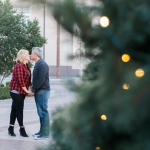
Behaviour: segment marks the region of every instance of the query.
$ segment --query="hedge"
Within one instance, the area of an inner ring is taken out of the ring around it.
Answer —
[[[7,83],[6,81],[6,86],[10,86],[10,81],[8,81]]]
[[[6,87],[0,87],[0,100],[8,99],[11,98],[10,95],[10,89],[9,91],[10,87],[8,86],[4,86]]]

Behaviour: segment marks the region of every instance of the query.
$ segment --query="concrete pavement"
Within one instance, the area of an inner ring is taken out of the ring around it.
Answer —
[[[11,105],[12,100],[11,99],[5,100],[0,100],[0,150],[36,150],[38,146],[39,147],[43,147],[47,146],[47,145],[51,139],[52,138],[41,140],[34,140],[33,136],[31,135],[39,130],[39,120],[35,104],[34,99],[33,97],[29,97],[25,99],[24,114],[24,124],[26,131],[29,136],[28,138],[21,137],[19,134],[19,128],[17,120],[15,126],[15,131],[16,137],[12,137],[8,135],[9,115],[10,115]],[[60,80],[55,79],[51,80],[51,95],[49,99],[49,114],[59,106],[62,106],[71,102],[75,99],[75,94],[70,92],[66,87],[65,83],[61,80]],[[52,120],[50,120],[50,123],[52,123]]]

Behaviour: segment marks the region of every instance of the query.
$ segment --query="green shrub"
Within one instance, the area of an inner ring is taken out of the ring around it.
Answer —
[[[10,81],[8,81],[7,83],[6,81],[6,86],[10,86]]]
[[[1,84],[0,86],[3,87],[4,87],[4,84]]]
[[[0,87],[0,100],[6,99],[10,98],[10,92],[9,88],[10,90],[9,86],[4,86],[6,87]]]

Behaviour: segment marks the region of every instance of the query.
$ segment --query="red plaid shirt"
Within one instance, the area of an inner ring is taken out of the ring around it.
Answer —
[[[24,94],[25,96],[26,92],[22,89],[22,87],[26,87],[28,89],[31,84],[31,71],[28,65],[23,64],[25,63],[19,62],[14,66],[13,73],[10,85],[10,92],[11,90],[15,90],[17,91],[21,94]]]

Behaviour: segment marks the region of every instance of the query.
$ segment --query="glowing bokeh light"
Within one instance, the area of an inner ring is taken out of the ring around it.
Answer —
[[[127,90],[131,87],[127,84],[123,84],[123,86],[122,86],[124,90]]]
[[[135,71],[135,75],[140,78],[141,77],[143,77],[145,73],[143,69],[138,69]]]
[[[96,147],[96,149],[94,150],[100,150],[100,147]]]
[[[103,15],[100,19],[100,24],[102,27],[106,27],[109,26],[110,22],[108,17],[104,16]]]
[[[105,115],[101,115],[101,119],[105,121],[106,119],[107,121],[107,116]]]
[[[129,62],[130,60],[130,56],[127,54],[123,54],[122,57],[122,61],[125,62]]]

